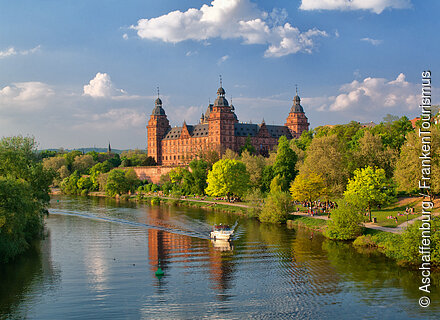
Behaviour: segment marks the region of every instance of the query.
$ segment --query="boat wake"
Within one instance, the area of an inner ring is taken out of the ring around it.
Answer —
[[[70,211],[55,209],[49,209],[49,214],[61,215],[72,216],[99,221],[103,221],[128,225],[134,226],[147,229],[153,229],[160,230],[171,233],[203,239],[210,239],[208,232],[200,232],[192,230],[181,230],[162,226],[143,223],[116,218],[98,216],[91,214],[85,214],[80,212]],[[209,230],[209,226],[206,226],[206,229]]]

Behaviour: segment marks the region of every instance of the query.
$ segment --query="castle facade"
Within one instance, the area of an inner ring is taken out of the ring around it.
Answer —
[[[202,116],[199,124],[189,125],[184,121],[181,127],[171,127],[168,120],[160,98],[156,99],[154,108],[147,125],[147,147],[148,155],[154,158],[158,165],[185,165],[205,151],[212,150],[221,155],[228,149],[238,152],[248,138],[258,153],[265,155],[278,143],[278,139],[284,135],[289,139],[299,138],[303,131],[307,131],[309,127],[308,120],[300,103],[300,98],[297,93],[293,100],[293,104],[287,117],[285,125],[266,125],[264,121],[260,124],[240,123],[236,115],[234,106],[229,104],[225,97],[225,90],[220,86],[217,92],[217,97],[214,103],[209,105],[206,111]]]

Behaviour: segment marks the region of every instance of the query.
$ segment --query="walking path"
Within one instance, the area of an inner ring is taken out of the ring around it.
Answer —
[[[402,223],[395,228],[385,227],[377,225],[373,223],[364,223],[364,227],[368,228],[382,231],[387,232],[399,234],[403,232],[406,228],[408,225],[412,224],[416,221],[422,219],[422,216],[419,216],[419,217],[412,219],[407,222]],[[312,218],[325,220],[329,220],[327,216],[328,215],[322,216],[312,216],[304,212],[295,212],[290,214],[295,215],[306,216]]]

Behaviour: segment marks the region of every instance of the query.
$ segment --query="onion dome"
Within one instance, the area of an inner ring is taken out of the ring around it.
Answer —
[[[297,93],[293,100],[293,104],[290,111],[292,113],[304,113],[303,107],[302,107],[300,103],[301,100]]]
[[[221,87],[220,87],[217,92],[217,97],[214,103],[214,106],[221,106],[219,107],[225,106],[229,106],[228,102],[224,96],[225,96],[225,90]]]
[[[152,115],[166,115],[164,109],[162,107],[162,102],[160,98],[157,98],[155,101],[155,108],[153,110]]]

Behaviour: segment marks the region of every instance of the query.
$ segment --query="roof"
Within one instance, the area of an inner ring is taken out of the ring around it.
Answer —
[[[260,130],[261,126],[262,125],[252,124],[240,123],[236,123],[234,126],[235,131],[234,129],[235,136],[248,136],[248,135],[252,137],[257,135]],[[288,138],[292,138],[292,136],[288,127],[279,125],[266,125],[266,127],[270,135],[274,138],[278,138],[284,135]]]
[[[187,127],[189,134],[193,137],[199,137],[208,136],[209,132],[209,124],[198,124],[196,125],[187,125]],[[164,140],[173,139],[178,139],[180,136],[182,132],[182,127],[175,127],[170,130],[169,130],[164,138]]]

